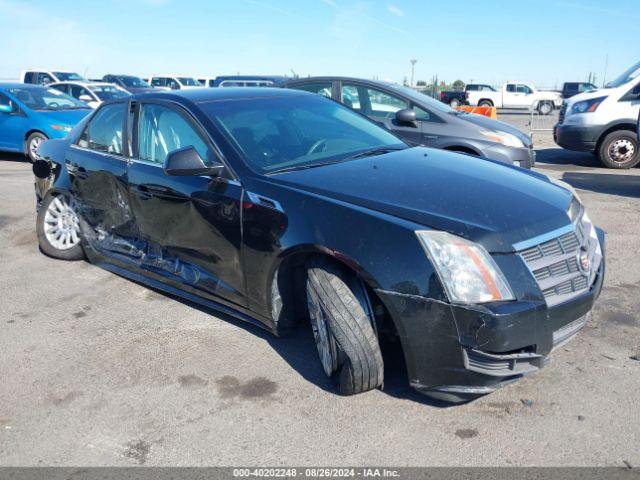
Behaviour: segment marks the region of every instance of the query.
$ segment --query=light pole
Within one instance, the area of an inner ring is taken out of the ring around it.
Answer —
[[[417,61],[417,59],[411,59],[410,61],[412,66],[411,73],[411,80],[410,85],[413,89],[414,85],[414,76],[415,64]]]

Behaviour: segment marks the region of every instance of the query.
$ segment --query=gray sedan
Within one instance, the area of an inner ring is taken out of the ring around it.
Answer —
[[[386,82],[343,77],[312,77],[287,81],[280,86],[318,93],[344,104],[378,122],[410,144],[440,148],[469,154],[531,169],[535,162],[535,154],[530,137],[523,132],[505,123],[485,117],[454,110],[444,104],[410,88]]]

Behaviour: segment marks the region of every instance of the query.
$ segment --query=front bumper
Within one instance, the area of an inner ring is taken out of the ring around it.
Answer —
[[[596,278],[589,291],[569,301],[549,308],[544,301],[534,300],[471,306],[455,305],[418,296],[382,291],[377,292],[394,319],[402,319],[395,322],[401,340],[411,386],[420,392],[445,401],[462,401],[491,392],[545,366],[552,351],[571,339],[585,326],[594,303],[601,291],[605,270],[605,261],[603,256]]]
[[[601,126],[573,125],[564,125],[556,124],[553,133],[555,143],[568,150],[579,151],[584,151],[591,152],[595,150],[597,142],[602,130]]]
[[[535,165],[535,161],[536,155],[532,145],[528,147],[519,148],[509,147],[499,144],[493,144],[482,150],[483,155],[487,158],[495,160],[512,165],[514,165],[529,169]]]

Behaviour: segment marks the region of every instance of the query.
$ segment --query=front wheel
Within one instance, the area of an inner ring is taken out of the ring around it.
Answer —
[[[383,384],[383,361],[379,345],[372,324],[372,313],[364,287],[357,278],[343,273],[335,265],[317,259],[308,265],[306,290],[310,319],[319,356],[325,373],[330,377],[339,370],[340,392],[344,395],[351,395],[374,389]]]
[[[37,152],[38,148],[42,142],[49,138],[42,133],[38,132],[33,132],[27,139],[25,143],[25,152],[31,164],[40,159]]]
[[[459,107],[460,105],[460,101],[456,98],[452,98],[449,103],[451,108],[455,109]]]
[[[66,260],[80,260],[84,258],[84,252],[80,240],[79,220],[73,200],[65,195],[56,195],[48,194],[43,201],[38,212],[36,229],[39,245],[42,252],[51,257]]]
[[[621,169],[628,169],[637,165],[640,161],[640,155],[638,151],[638,140],[637,136],[634,132],[626,130],[619,130],[610,133],[605,137],[600,145],[598,152],[599,158],[604,165],[610,168]]]

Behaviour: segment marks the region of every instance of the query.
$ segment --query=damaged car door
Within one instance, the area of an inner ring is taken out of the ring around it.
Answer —
[[[137,104],[134,109],[132,135],[133,154],[128,173],[130,195],[133,213],[139,229],[143,252],[139,266],[174,283],[177,287],[195,293],[215,296],[214,300],[221,300],[245,306],[245,290],[240,258],[241,240],[241,214],[242,188],[226,167],[215,176],[186,171],[180,173],[165,171],[163,166],[168,154],[192,146],[206,166],[221,164],[221,155],[194,117],[182,107],[170,102],[147,100]]]
[[[71,145],[65,157],[65,163],[71,179],[73,196],[83,224],[81,228],[88,247],[104,254],[122,253],[127,255],[131,253],[130,242],[138,235],[130,208],[127,181],[127,170],[128,160],[125,150],[125,139],[123,135],[127,102],[118,102],[103,105],[90,120],[75,144]]]

